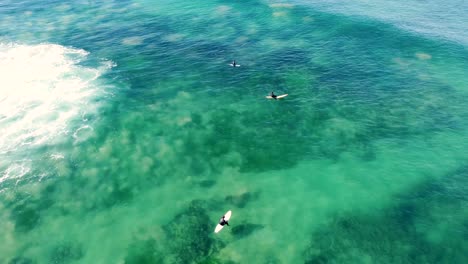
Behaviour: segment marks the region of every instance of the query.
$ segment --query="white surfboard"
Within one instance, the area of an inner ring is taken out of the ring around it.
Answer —
[[[284,95],[279,95],[275,98],[277,99],[280,99],[285,97],[289,95],[288,94],[282,94]],[[270,96],[266,96],[267,99],[275,99],[269,95]]]
[[[242,65],[236,64],[235,67],[240,67]],[[232,64],[228,64],[232,67],[235,66],[231,63]]]
[[[229,211],[225,213],[224,218],[227,222],[230,218],[232,213],[230,209]],[[216,227],[214,232],[217,233],[221,231],[222,230],[224,226],[223,226],[218,223]]]

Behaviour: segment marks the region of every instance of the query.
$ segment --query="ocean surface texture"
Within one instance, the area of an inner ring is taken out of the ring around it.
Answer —
[[[79,263],[162,264],[327,263],[468,263],[468,1],[460,0],[379,0],[371,1],[331,0],[254,0],[232,1],[210,0],[76,0],[70,1],[0,0],[0,264]],[[230,209],[233,213],[229,225],[216,235],[213,231],[220,217]],[[271,92],[290,95],[282,100],[269,100],[264,97]],[[228,66],[235,59],[241,67]]]

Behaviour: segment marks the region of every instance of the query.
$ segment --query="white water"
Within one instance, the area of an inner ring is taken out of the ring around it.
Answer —
[[[89,53],[83,50],[65,47],[53,44],[25,45],[0,43],[0,157],[0,182],[10,178],[19,178],[30,171],[31,161],[23,158],[19,160],[15,159],[18,153],[32,150],[34,147],[55,144],[75,135],[77,130],[90,127],[87,117],[97,113],[99,105],[97,98],[102,97],[105,93],[104,85],[100,84],[98,78],[111,67],[113,63],[105,62],[95,68],[81,66],[80,62],[85,61]]]

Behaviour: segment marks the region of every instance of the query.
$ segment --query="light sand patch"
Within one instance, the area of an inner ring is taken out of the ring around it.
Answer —
[[[104,20],[109,16],[106,14],[103,14],[99,15],[95,17],[97,21],[98,20]]]
[[[184,101],[191,99],[193,97],[190,94],[190,93],[184,91],[180,91],[175,98],[168,101],[168,104],[172,106],[180,104]]]
[[[224,14],[230,10],[231,10],[231,7],[229,6],[223,5],[219,5],[221,6],[216,7],[216,11],[215,11],[216,13],[221,15]]]
[[[131,37],[125,38],[122,40],[122,44],[129,46],[134,46],[142,44],[144,38],[139,36],[134,36],[136,37]]]
[[[14,20],[12,16],[4,16],[2,20],[1,20],[4,25],[5,23],[5,25],[13,23],[13,19]]]
[[[315,20],[313,18],[309,16],[306,16],[302,18],[302,21],[305,22],[312,22]]]
[[[182,126],[186,124],[191,122],[192,120],[190,116],[185,116],[187,117],[182,117],[178,119],[177,124],[180,126]]]
[[[54,165],[55,166],[54,169],[55,169],[58,176],[63,176],[70,175],[71,171],[70,167],[64,162],[62,161],[58,162],[56,161]]]
[[[283,17],[287,16],[287,13],[285,12],[273,12],[273,16],[276,17]]]
[[[422,74],[418,74],[417,77],[420,81],[421,80],[426,81],[431,79],[431,76],[425,73],[420,73]]]
[[[428,60],[432,58],[432,56],[431,55],[426,53],[419,52],[415,54],[416,57],[421,60]]]
[[[153,167],[154,163],[153,159],[147,156],[140,161],[140,165],[143,173],[148,173],[152,167]]]
[[[160,111],[162,107],[160,102],[156,102],[158,103],[155,103],[148,105],[148,110],[152,111],[153,112]],[[157,94],[157,93],[158,92],[154,93]]]
[[[412,63],[410,63],[399,57],[395,57],[397,58],[393,58],[392,61],[398,65],[402,67],[407,67]]]
[[[112,153],[113,149],[111,144],[112,143],[108,141],[106,144],[99,148],[99,155],[103,156],[104,157],[110,157]],[[122,133],[122,137],[123,137],[121,142],[124,143],[129,143],[129,142],[128,138],[130,133],[129,134],[128,130],[124,130]]]
[[[283,3],[277,3],[273,4],[268,5],[272,8],[293,8],[294,6],[293,4]]]
[[[0,238],[3,242],[2,243],[6,250],[8,248],[14,249],[16,243],[14,234],[15,230],[15,224],[11,221],[7,213],[3,213],[0,217],[2,224],[2,233],[0,234]],[[9,252],[5,252],[2,250],[3,255],[4,254],[13,254],[14,250],[12,250]],[[4,206],[1,206],[2,212],[6,212]]]
[[[252,24],[254,23],[250,24],[247,27],[247,34],[252,35],[256,34],[258,31],[258,25],[256,24]]]
[[[244,42],[248,41],[249,38],[245,36],[241,36],[237,38],[236,38],[235,42],[238,43],[246,43]]]
[[[31,11],[25,11],[24,14],[26,16],[30,16],[34,13]]]
[[[73,15],[65,15],[67,16],[63,16],[61,22],[62,24],[66,24],[66,25],[71,23],[71,22],[75,20],[75,16]]]
[[[338,134],[345,138],[349,140],[356,138],[360,133],[363,129],[357,123],[341,118],[333,118],[328,121],[327,122],[327,126],[324,131],[326,135],[334,135],[333,138],[337,138]]]
[[[174,157],[175,155],[173,149],[170,144],[169,144],[164,140],[160,140],[160,141],[158,144],[158,151],[155,156],[160,160],[169,159]]]
[[[46,28],[47,31],[56,31],[56,27],[52,25],[48,25]]]
[[[69,10],[71,8],[70,5],[66,4],[61,4],[63,5],[60,5],[54,8],[56,11],[60,11],[63,12]]]
[[[164,37],[164,40],[171,42],[175,42],[180,40],[184,38],[185,36],[185,34],[175,33],[177,34],[170,34]]]
[[[288,42],[272,38],[266,38],[260,42],[260,45],[263,46],[270,48],[277,49],[285,47],[288,45]]]
[[[87,168],[83,170],[81,175],[84,177],[89,177],[94,178],[98,177],[101,173],[99,169],[97,168]]]

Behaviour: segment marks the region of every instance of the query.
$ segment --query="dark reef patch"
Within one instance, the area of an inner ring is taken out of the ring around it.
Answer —
[[[70,242],[66,242],[57,246],[53,249],[51,253],[50,258],[51,263],[55,263],[59,264],[64,263],[71,263],[80,259],[84,256],[85,252],[80,244]]]
[[[21,232],[26,232],[31,230],[39,224],[41,216],[40,212],[38,212],[34,206],[26,203],[20,203],[12,208],[11,213],[11,217],[15,224],[15,230]]]
[[[247,223],[243,224],[241,224],[233,226],[232,229],[232,233],[236,239],[240,239],[246,237],[250,235],[254,232],[263,228],[264,226],[262,225]]]
[[[187,209],[176,216],[166,225],[163,228],[166,234],[168,246],[170,253],[168,257],[170,263],[199,263],[205,261],[211,257],[209,256],[218,251],[224,246],[222,242],[215,240],[212,236],[213,230],[212,221],[208,215],[205,205],[202,201],[196,200],[191,202]]]
[[[438,180],[422,184],[404,194],[399,195],[394,198],[402,202],[378,214],[351,215],[338,217],[326,227],[313,234],[309,247],[305,252],[305,263],[362,263],[364,259],[374,263],[467,263],[468,243],[459,243],[466,240],[467,228],[467,215],[462,213],[468,204],[468,194],[467,190],[468,168],[464,166]],[[443,227],[449,225],[453,228],[447,229]]]
[[[225,202],[232,204],[237,207],[239,208],[243,208],[250,202],[258,198],[259,196],[259,192],[245,192],[245,193],[238,195],[230,195],[225,197]]]
[[[197,183],[198,185],[199,186],[203,188],[209,188],[213,187],[216,183],[216,181],[214,180],[202,180]]]
[[[8,264],[35,264],[36,262],[29,258],[23,257],[15,257],[9,261]]]
[[[156,240],[152,239],[137,241],[130,245],[126,256],[124,262],[126,264],[142,264],[163,263],[163,255],[158,251],[157,247]]]

